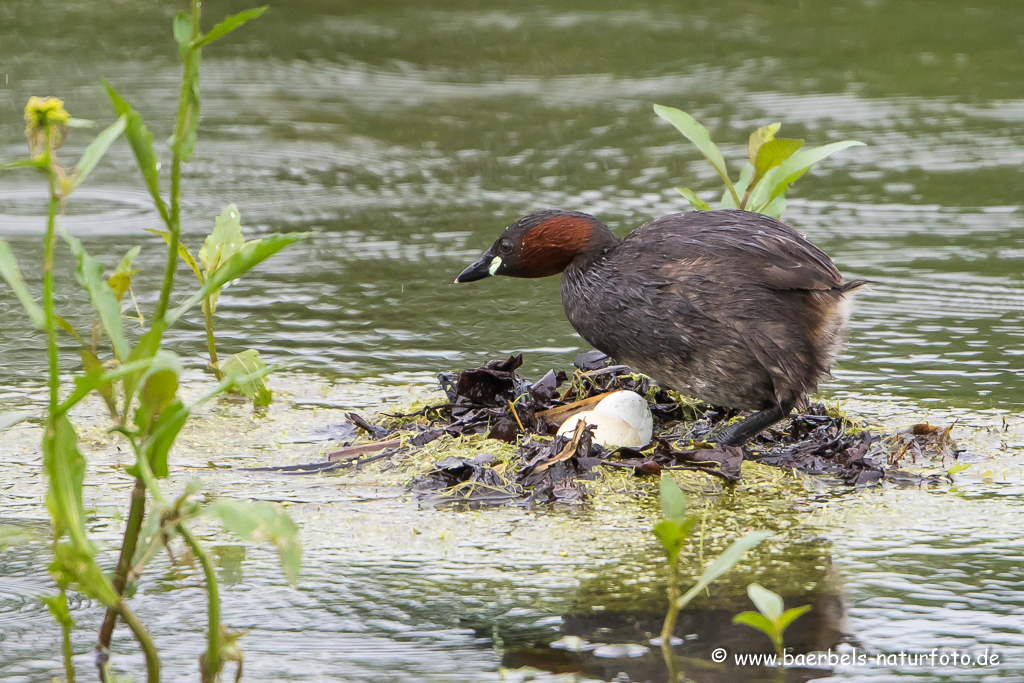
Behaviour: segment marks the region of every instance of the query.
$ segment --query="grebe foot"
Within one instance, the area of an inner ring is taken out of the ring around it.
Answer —
[[[786,417],[792,409],[792,405],[786,408],[778,405],[756,412],[745,419],[721,430],[714,439],[719,446],[741,446],[762,431]]]

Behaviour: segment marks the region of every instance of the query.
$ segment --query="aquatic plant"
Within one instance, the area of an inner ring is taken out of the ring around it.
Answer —
[[[662,518],[654,527],[654,532],[666,553],[668,608],[660,636],[662,654],[669,672],[669,680],[674,683],[680,678],[672,648],[672,641],[677,618],[680,611],[713,582],[736,565],[746,552],[772,535],[770,531],[756,531],[748,533],[735,541],[714,560],[707,565],[695,584],[681,595],[678,566],[682,549],[700,515],[687,515],[685,497],[669,474],[663,474],[660,483]]]
[[[951,479],[955,475],[960,473],[966,470],[971,467],[973,463],[967,463],[959,462],[950,467],[946,472],[946,476]]]
[[[49,198],[42,264],[43,288],[41,305],[35,301],[7,244],[0,239],[0,276],[9,284],[34,325],[45,332],[49,390],[42,442],[43,466],[48,485],[47,506],[53,522],[53,563],[49,567],[60,592],[45,601],[62,629],[66,680],[74,681],[70,634],[74,625],[68,609],[67,590],[76,590],[102,603],[107,609],[97,643],[97,663],[101,680],[112,680],[108,655],[111,639],[118,617],[130,628],[145,656],[148,682],[160,680],[158,649],[125,600],[125,594],[157,550],[179,536],[202,567],[208,599],[207,649],[199,660],[203,683],[217,680],[226,661],[236,661],[241,675],[241,656],[233,635],[221,623],[217,581],[210,559],[186,524],[200,514],[209,514],[242,539],[276,544],[287,580],[296,582],[301,554],[295,525],[284,511],[274,504],[220,500],[201,507],[193,498],[198,486],[190,485],[175,501],[166,500],[157,481],[168,476],[168,456],[179,433],[196,408],[234,387],[261,403],[270,397],[263,379],[268,371],[254,350],[238,354],[222,369],[217,386],[189,406],[177,395],[182,361],[162,344],[165,331],[199,302],[213,302],[221,287],[306,234],[277,235],[244,243],[231,220],[211,242],[201,287],[175,308],[169,306],[180,250],[181,167],[194,153],[200,106],[198,84],[201,49],[264,12],[265,8],[240,12],[201,33],[199,0],[191,0],[191,13],[179,12],[172,25],[184,72],[171,148],[171,184],[167,203],[162,196],[152,135],[134,109],[107,83],[106,88],[118,120],[97,136],[70,172],[59,164],[56,153],[67,136],[67,128],[86,124],[71,118],[59,98],[31,98],[25,111],[30,157],[0,165],[0,170],[28,168],[46,176]],[[104,280],[104,265],[88,254],[79,239],[56,225],[66,203],[122,132],[127,139],[161,220],[165,223],[168,257],[160,292],[147,329],[132,346],[122,325],[122,299],[131,290],[132,262],[140,248],[131,248],[110,277]],[[87,464],[68,412],[94,391],[103,399],[119,434],[128,442],[136,458],[128,471],[135,479],[121,550],[113,577],[102,571],[86,529],[82,493]],[[75,277],[87,294],[96,318],[88,340],[55,311],[54,294],[54,256],[58,231],[76,260]],[[74,387],[62,401],[58,329],[70,335],[81,344],[82,371],[74,378]],[[19,415],[0,415],[0,429],[26,417]],[[109,345],[109,354],[100,348],[103,336]],[[154,506],[147,515],[147,496]]]
[[[748,595],[758,611],[747,611],[736,615],[733,619],[733,624],[743,624],[762,632],[769,637],[776,651],[780,667],[784,651],[783,635],[788,626],[798,618],[812,609],[811,604],[785,610],[781,596],[755,583],[751,583],[747,589]]]
[[[820,161],[837,152],[850,147],[865,145],[859,141],[848,140],[804,150],[804,140],[796,139],[774,138],[782,124],[775,123],[757,128],[748,138],[748,162],[742,169],[736,184],[732,181],[724,158],[718,146],[711,140],[709,131],[689,114],[678,109],[655,104],[654,109],[658,116],[671,124],[693,143],[718,173],[725,187],[719,206],[720,209],[743,209],[779,218],[786,208],[785,194],[789,187]],[[676,188],[696,210],[709,210],[710,206],[688,188]]]
[[[235,204],[229,204],[215,220],[213,231],[205,238],[197,258],[193,256],[187,245],[179,241],[178,254],[194,273],[202,287],[210,278],[216,278],[219,271],[227,266],[232,256],[248,248],[254,248],[260,243],[259,239],[247,241],[243,238],[240,213]],[[236,375],[258,373],[266,367],[254,348],[233,355],[221,369],[218,359],[213,323],[216,306],[222,287],[216,287],[203,297],[202,308],[204,315],[210,369],[218,380],[222,380],[229,374]],[[261,378],[254,382],[238,386],[239,390],[250,399],[256,408],[270,405],[271,393],[264,380]],[[148,231],[162,236],[169,244],[170,232],[152,229]]]

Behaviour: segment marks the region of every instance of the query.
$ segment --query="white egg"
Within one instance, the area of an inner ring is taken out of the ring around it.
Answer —
[[[594,426],[593,437],[595,442],[605,446],[614,447],[625,446],[635,448],[642,446],[646,443],[641,441],[640,437],[630,424],[612,414],[593,411],[586,411],[568,418],[562,425],[558,431],[558,435],[566,435],[570,436],[574,433],[577,423],[582,420],[587,424]]]
[[[653,434],[653,419],[647,402],[644,398],[632,391],[623,390],[615,392],[604,398],[593,408],[594,412],[611,414],[630,424],[636,432],[644,446],[650,442]]]

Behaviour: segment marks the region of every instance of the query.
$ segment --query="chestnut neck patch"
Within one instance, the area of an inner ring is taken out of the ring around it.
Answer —
[[[586,214],[570,213],[560,213],[544,220],[524,232],[521,238],[514,271],[518,277],[545,277],[561,273],[579,256],[598,252],[610,243],[618,242],[608,228],[595,218]]]

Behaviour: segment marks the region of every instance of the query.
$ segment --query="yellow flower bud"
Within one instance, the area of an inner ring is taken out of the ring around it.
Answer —
[[[25,108],[26,133],[29,143],[31,155],[35,155],[37,149],[43,145],[46,139],[47,130],[50,130],[50,139],[51,151],[58,148],[62,145],[66,135],[66,125],[71,117],[64,107],[64,102],[58,98],[50,97],[36,97],[32,96]]]

